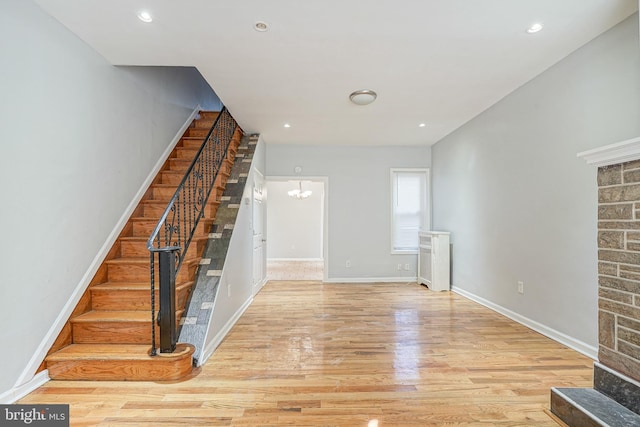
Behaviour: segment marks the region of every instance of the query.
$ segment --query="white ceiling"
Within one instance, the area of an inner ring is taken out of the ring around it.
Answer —
[[[196,66],[247,132],[260,132],[269,143],[400,145],[433,144],[576,49],[638,10],[638,0],[215,0],[35,0],[43,8],[115,65],[165,65]],[[356,89],[373,89],[379,97],[371,106],[351,105],[347,96]],[[137,20],[136,12],[146,8],[155,20],[149,25]],[[544,22],[543,31],[527,35],[526,28],[534,22]],[[269,24],[268,32],[256,32],[253,27],[258,20]]]

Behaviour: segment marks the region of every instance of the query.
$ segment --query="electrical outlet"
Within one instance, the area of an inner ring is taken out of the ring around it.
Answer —
[[[397,266],[397,270],[399,271],[402,270],[402,264],[398,264]]]
[[[518,281],[517,283],[517,287],[518,293],[523,294],[524,294],[524,285],[523,281]]]
[[[350,268],[351,266],[351,261],[349,260],[347,260],[345,264],[346,269],[347,268]]]
[[[410,270],[410,264],[408,263],[406,263],[404,267],[405,270],[408,271]]]

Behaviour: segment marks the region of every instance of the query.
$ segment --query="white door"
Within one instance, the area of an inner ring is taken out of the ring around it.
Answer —
[[[265,243],[266,241],[264,231],[266,194],[264,182],[264,177],[258,171],[254,171],[254,177],[252,211],[253,245],[253,291],[254,295],[259,291],[264,284],[266,275],[265,256]]]

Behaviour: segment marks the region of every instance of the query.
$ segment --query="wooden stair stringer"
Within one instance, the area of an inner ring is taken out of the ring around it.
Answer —
[[[197,138],[203,143],[205,137],[193,136],[208,131],[218,113],[214,112],[201,112],[184,134],[155,178],[103,262],[41,365],[39,370],[48,369],[51,379],[116,380],[175,380],[185,377],[191,372],[194,347],[188,344],[179,344],[178,350],[170,355],[163,354],[152,358],[148,354],[151,348],[151,326],[149,270],[149,253],[146,247],[146,241],[181,179],[176,176],[184,173],[192,160],[187,155],[195,155],[194,145]],[[201,220],[178,275],[176,286],[176,321],[181,318],[190,295],[203,251],[220,202],[220,198],[230,172],[243,132],[237,127],[215,187],[205,208],[205,216]],[[156,302],[159,294],[156,288]]]

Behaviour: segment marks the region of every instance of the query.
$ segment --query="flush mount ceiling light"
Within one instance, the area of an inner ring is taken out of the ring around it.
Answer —
[[[425,123],[421,123],[418,125],[421,129],[422,128],[426,127],[426,124]]]
[[[358,105],[366,105],[370,104],[376,100],[377,96],[376,92],[369,90],[358,90],[351,93],[349,97],[352,102]]]
[[[254,24],[254,29],[259,32],[264,32],[268,31],[269,27],[268,26],[265,22],[259,21]]]
[[[526,29],[527,33],[531,34],[536,33],[542,30],[543,28],[543,24],[541,23],[534,23],[528,28]]]
[[[151,15],[148,11],[144,10],[142,10],[137,12],[137,16],[139,20],[146,23],[150,23],[154,20],[153,19]]]
[[[289,128],[292,126],[288,123],[286,123],[282,126],[285,128]]]

